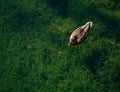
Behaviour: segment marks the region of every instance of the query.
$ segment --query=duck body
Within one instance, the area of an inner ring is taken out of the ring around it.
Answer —
[[[73,31],[73,32],[70,37],[68,45],[76,45],[80,43],[87,37],[89,29],[92,27],[93,23],[91,22],[87,22],[86,24],[80,27],[79,27]]]

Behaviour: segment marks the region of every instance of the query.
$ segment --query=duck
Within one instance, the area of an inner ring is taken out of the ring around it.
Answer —
[[[74,45],[78,45],[79,44],[83,41],[85,40],[88,35],[88,31],[90,30],[91,27],[92,29],[93,23],[92,21],[89,21],[87,22],[82,26],[81,26],[74,30],[70,36],[68,45],[70,46]]]

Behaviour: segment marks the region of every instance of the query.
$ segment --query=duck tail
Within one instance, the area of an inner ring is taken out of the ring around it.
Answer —
[[[93,25],[93,22],[91,21],[88,22],[84,25],[89,25],[90,29]]]
[[[84,32],[86,32],[92,27],[93,23],[94,22],[90,21],[88,22],[80,28],[84,29]]]

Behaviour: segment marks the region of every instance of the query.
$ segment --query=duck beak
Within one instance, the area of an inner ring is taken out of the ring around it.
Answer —
[[[68,45],[69,47],[71,44],[71,42],[69,42]]]
[[[73,42],[69,42],[68,45],[69,46],[73,44]]]
[[[70,43],[68,43],[68,46],[70,46]]]

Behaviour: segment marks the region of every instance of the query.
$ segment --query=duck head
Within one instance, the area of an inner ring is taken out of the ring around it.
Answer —
[[[77,37],[75,36],[71,37],[70,36],[70,40],[68,44],[69,46],[72,45],[78,44],[77,43]]]

